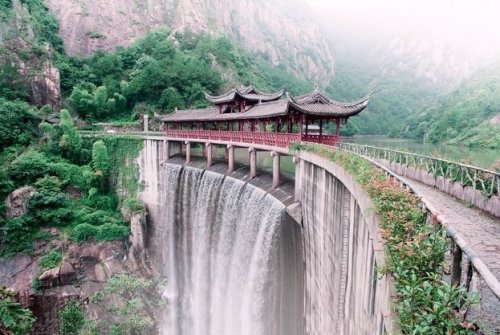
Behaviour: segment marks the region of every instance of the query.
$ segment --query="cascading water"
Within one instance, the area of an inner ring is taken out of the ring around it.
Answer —
[[[207,171],[170,164],[165,164],[153,175],[161,181],[156,193],[158,208],[150,210],[154,224],[153,241],[156,264],[163,267],[163,273],[167,279],[166,297],[168,306],[161,327],[161,334],[176,335],[285,335],[302,334],[302,298],[301,245],[298,225],[290,221],[283,204],[262,190],[238,180]]]
[[[352,177],[339,170],[331,173],[317,165],[301,159],[296,177],[303,214],[302,228],[288,216],[283,205],[264,191],[238,180],[218,174],[198,169],[165,163],[161,165],[164,153],[161,141],[147,140],[139,161],[144,190],[140,195],[148,208],[147,247],[152,255],[153,266],[159,274],[167,278],[166,300],[168,305],[160,328],[161,334],[170,335],[310,335],[364,335],[383,334],[390,321],[389,312],[390,281],[376,277],[376,266],[383,263],[383,253],[369,199]]]

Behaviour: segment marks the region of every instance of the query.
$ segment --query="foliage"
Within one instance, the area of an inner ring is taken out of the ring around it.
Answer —
[[[24,253],[31,254],[34,246],[34,242],[40,240],[48,240],[51,235],[47,232],[43,232],[32,226],[32,222],[29,216],[24,215],[20,217],[16,217],[9,220],[1,227],[2,235],[2,242],[0,245],[0,256],[5,257],[12,257],[19,253]]]
[[[55,50],[62,53],[64,52],[62,39],[58,35],[59,26],[56,18],[49,14],[49,12],[43,0],[20,0],[27,6],[32,19],[30,20],[39,43],[50,43]]]
[[[142,297],[147,292],[153,288],[153,283],[140,277],[125,273],[115,275],[107,281],[104,290],[93,295],[90,300],[93,304],[105,306],[107,312],[113,316],[115,321],[108,324],[94,322],[95,327],[100,329],[101,334],[106,334],[113,335],[117,334],[124,335],[136,335],[148,333],[152,333],[154,326],[153,321],[146,312]],[[157,304],[160,302],[152,302]]]
[[[59,156],[55,156],[50,154],[34,150],[27,150],[10,163],[7,168],[7,173],[9,177],[14,183],[16,187],[34,183],[39,179],[48,176],[56,176],[60,180],[62,189],[70,184],[82,190],[86,187],[82,172],[83,168],[77,165],[71,163]]]
[[[132,212],[139,212],[144,210],[144,204],[143,204],[138,200],[135,198],[130,197],[126,199],[125,199],[123,203],[123,207],[127,209]]]
[[[397,64],[385,65],[398,70],[397,75],[384,73],[379,64],[368,63],[364,58],[357,57],[353,54],[345,55],[340,54],[337,58],[335,74],[326,89],[326,94],[339,101],[350,101],[360,98],[371,91],[375,91],[371,97],[367,109],[355,117],[350,118],[348,123],[349,131],[343,136],[349,136],[353,134],[380,134],[389,135],[394,134],[403,127],[404,121],[407,117],[414,114],[420,106],[424,106],[438,95],[438,91],[428,85],[423,81],[415,80],[414,69],[401,70]]]
[[[33,225],[42,226],[58,226],[60,227],[68,225],[73,217],[72,204],[71,199],[67,194],[63,193],[50,192],[42,193],[37,192],[31,197],[28,208],[29,214],[25,217],[30,217]]]
[[[60,335],[73,335],[78,334],[83,327],[85,323],[85,317],[81,303],[78,301],[73,299],[68,302],[64,308],[59,311],[58,315],[60,322]]]
[[[498,117],[500,93],[500,84],[497,79],[500,72],[500,64],[495,64],[477,73],[449,94],[443,96],[438,100],[422,109],[419,113],[408,118],[399,135],[406,137],[429,141],[434,143],[443,142],[456,145],[477,146],[492,148],[500,148],[500,125],[494,125],[492,121],[494,117]]]
[[[81,223],[76,226],[72,231],[72,236],[71,236],[75,241],[80,242],[87,240],[92,239],[96,236],[98,231],[97,227],[90,225],[92,224],[85,223]]]
[[[311,151],[334,161],[350,172],[365,189],[375,204],[375,211],[380,221],[381,230],[388,256],[384,271],[390,272],[394,278],[396,291],[398,295],[396,308],[398,312],[397,324],[403,334],[473,334],[471,330],[462,325],[460,315],[457,311],[461,307],[467,309],[470,304],[475,303],[475,297],[467,293],[465,289],[451,286],[440,278],[440,269],[444,260],[444,254],[447,248],[444,229],[439,225],[428,225],[426,218],[426,213],[422,211],[420,201],[418,197],[399,188],[395,182],[387,178],[368,161],[363,158],[319,145],[302,145],[301,150]]]
[[[107,179],[109,172],[109,165],[110,165],[108,152],[107,148],[105,144],[102,140],[98,140],[93,144],[92,151],[92,166],[94,170],[96,175],[103,180]]]
[[[52,269],[60,266],[63,258],[63,254],[62,254],[61,250],[53,249],[49,251],[45,254],[46,255],[41,256],[39,260],[40,272],[43,273],[44,271]]]
[[[25,85],[24,79],[20,76],[18,67],[16,67],[10,54],[5,51],[4,52],[0,46],[0,97],[6,98],[8,100],[27,100],[28,97]],[[0,3],[0,9],[1,7],[1,1]]]
[[[82,150],[82,139],[74,124],[74,122],[71,116],[67,110],[64,109],[60,111],[61,118],[59,126],[62,130],[62,135],[60,139],[59,146],[63,149],[62,153],[64,157],[69,159],[73,162],[79,163],[80,159],[80,154]]]
[[[25,145],[30,143],[34,138],[36,134],[34,130],[34,126],[40,119],[33,111],[31,107],[26,103],[19,101],[8,101],[0,97],[0,151],[6,147],[15,144]]]
[[[129,227],[115,224],[111,223],[107,223],[98,227],[97,235],[95,240],[102,241],[109,241],[127,238],[129,235]]]
[[[57,193],[61,191],[62,189],[62,185],[58,177],[54,176],[44,176],[36,181],[35,184],[35,188],[41,193]]]
[[[136,139],[120,138],[109,136],[103,139],[108,149],[110,162],[109,179],[110,183],[114,186],[120,201],[122,201],[127,198],[136,198],[140,187],[139,182],[139,169],[136,160],[144,143]]]
[[[4,288],[0,288],[0,332],[5,329],[16,335],[25,335],[29,334],[33,323],[35,320],[30,310],[22,307],[17,301],[15,292]]]

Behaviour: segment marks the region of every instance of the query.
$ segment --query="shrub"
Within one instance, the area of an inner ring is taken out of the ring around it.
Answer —
[[[112,301],[112,306],[106,310],[115,317],[112,318],[117,321],[110,323],[108,327],[104,324],[97,325],[101,329],[101,333],[114,334],[149,334],[153,333],[154,324],[152,320],[145,310],[145,304],[143,303],[142,296],[154,287],[152,282],[136,276],[125,273],[115,275],[107,281],[104,290],[95,294],[90,299],[90,303],[98,305],[102,305],[104,301]],[[159,298],[157,301],[150,299],[149,303],[155,305],[159,305]]]
[[[39,258],[40,273],[60,266],[63,256],[61,250],[52,249],[46,254]]]
[[[82,202],[87,206],[97,208],[99,209],[112,211],[116,210],[118,203],[116,197],[112,195],[92,194],[94,195],[89,195],[89,197]]]
[[[34,242],[38,240],[47,240],[50,238],[50,234],[46,232],[40,232],[38,228],[32,227],[33,219],[30,215],[25,215],[13,218],[8,220],[1,229],[2,231],[2,242],[0,245],[0,255],[4,257],[10,257],[14,256],[18,253],[25,253],[30,254],[33,250]]]
[[[15,292],[4,288],[0,288],[0,323],[3,327],[0,327],[0,331],[4,327],[16,335],[29,335],[34,319],[31,311],[22,307],[16,300],[16,296]]]
[[[58,315],[60,322],[60,335],[73,335],[78,334],[83,327],[85,323],[85,318],[81,303],[75,300],[70,300],[67,304],[63,309],[59,311]]]
[[[36,192],[31,198],[28,206],[30,214],[38,225],[45,226],[64,226],[70,223],[73,216],[72,205],[70,197],[67,194],[50,192],[44,193],[40,193]]]
[[[137,200],[137,199],[128,197],[130,198],[125,199],[123,203],[123,206],[127,209],[132,212],[139,212],[144,210],[144,204]]]
[[[96,239],[99,241],[109,241],[123,239],[129,237],[129,227],[125,226],[122,226],[110,223],[106,223],[100,227],[99,225]]]
[[[57,193],[61,191],[61,183],[58,177],[52,176],[46,176],[44,177],[39,179],[35,182],[35,186],[39,193],[46,193],[50,192],[53,193]]]
[[[75,241],[80,242],[91,239],[95,238],[98,232],[98,231],[97,227],[95,227],[87,223],[81,223],[76,226],[72,231],[71,236]]]

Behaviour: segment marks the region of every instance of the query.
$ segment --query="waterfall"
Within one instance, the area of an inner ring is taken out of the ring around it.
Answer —
[[[151,173],[160,185],[152,186],[157,193],[156,205],[150,211],[154,238],[151,242],[157,265],[168,279],[164,294],[168,305],[161,327],[161,334],[176,335],[285,335],[302,334],[302,286],[300,230],[296,223],[291,222],[282,203],[258,188],[238,180],[207,171],[165,163],[157,172]]]
[[[164,152],[161,141],[147,140],[139,160],[143,190],[141,197],[148,209],[147,247],[152,256],[152,265],[158,275],[166,277],[167,283],[164,295],[167,303],[159,334],[172,335],[319,335],[343,334],[362,335],[384,334],[386,326],[390,326],[390,283],[386,277],[377,277],[376,267],[383,263],[383,254],[376,221],[369,198],[352,176],[315,158],[319,163],[329,167],[328,171],[320,166],[301,159],[296,177],[302,211],[302,227],[292,220],[281,203],[264,191],[239,180],[208,171],[166,163],[160,164]]]

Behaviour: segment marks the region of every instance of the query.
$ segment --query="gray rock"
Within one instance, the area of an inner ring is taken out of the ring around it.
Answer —
[[[27,213],[27,206],[29,201],[32,196],[36,191],[35,187],[29,186],[25,186],[18,189],[9,194],[5,202],[6,212],[5,214],[7,218],[11,218],[20,216]]]

